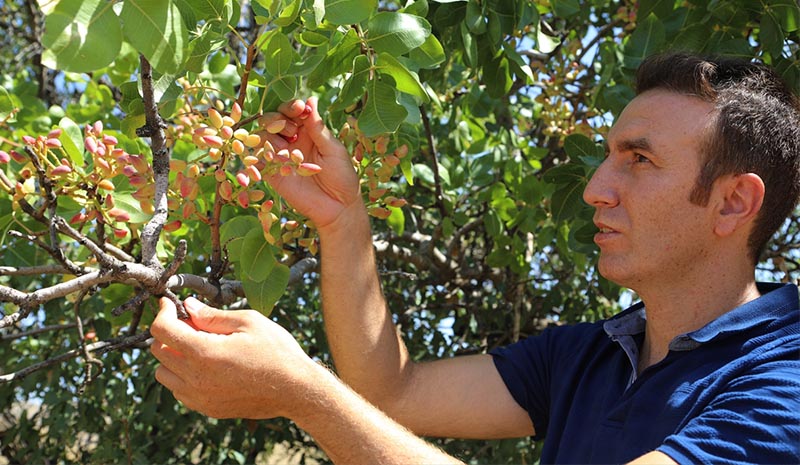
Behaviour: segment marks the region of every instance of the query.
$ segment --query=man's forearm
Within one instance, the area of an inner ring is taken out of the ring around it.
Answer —
[[[299,426],[308,432],[323,449],[334,463],[349,464],[449,464],[462,463],[413,434],[391,419],[342,383],[331,373],[326,371],[322,376],[317,377],[313,392],[309,392],[307,405],[292,418]]]
[[[320,231],[322,260],[321,285],[326,332],[339,376],[370,401],[379,403],[383,399],[391,396],[408,367],[408,353],[398,335],[385,302],[377,273],[369,221],[364,205],[359,203],[348,208],[332,226]]]

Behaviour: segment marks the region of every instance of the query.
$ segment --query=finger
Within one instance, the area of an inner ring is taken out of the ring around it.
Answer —
[[[199,330],[204,332],[225,335],[231,334],[240,331],[246,322],[242,319],[243,313],[234,311],[222,311],[206,305],[191,296],[184,301],[184,305],[190,316],[192,324]]]
[[[186,384],[182,378],[163,365],[160,365],[155,372],[155,377],[157,381],[171,391],[182,391]]]
[[[306,110],[306,102],[302,100],[294,100],[282,103],[277,110],[284,115],[289,118],[296,118],[301,116]]]
[[[190,356],[198,351],[194,348],[201,345],[202,341],[202,337],[188,320],[182,320],[178,318],[175,304],[169,298],[163,297],[159,301],[159,311],[150,329],[151,333],[156,341],[169,346],[174,350]]]
[[[319,149],[320,155],[325,156],[333,155],[348,158],[347,151],[341,143],[328,129],[321,117],[318,111],[318,99],[315,97],[310,97],[307,101],[307,105],[312,109],[303,126],[307,128],[309,136]]]

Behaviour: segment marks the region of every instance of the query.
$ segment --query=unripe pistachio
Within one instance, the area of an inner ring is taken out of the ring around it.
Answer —
[[[323,170],[319,165],[312,163],[301,163],[297,168],[297,174],[301,176],[312,176],[317,174]]]
[[[27,160],[24,156],[15,150],[11,150],[9,153],[10,157],[14,160],[19,163],[25,163]]]
[[[266,195],[267,194],[263,191],[259,190],[249,190],[248,193],[248,197],[250,201],[250,202],[255,203],[260,202]]]
[[[232,151],[238,155],[242,155],[245,151],[245,147],[242,141],[238,140],[234,140],[231,146]]]
[[[188,167],[187,172],[187,176],[188,176],[192,178],[196,178],[200,173],[200,166],[196,164],[193,164]]]
[[[69,220],[70,225],[71,224],[76,224],[85,222],[87,220],[87,216],[84,212],[80,212],[76,214]]]
[[[251,180],[257,182],[261,181],[262,177],[262,176],[260,172],[256,166],[252,165],[249,165],[245,170],[245,172]]]
[[[231,109],[230,115],[233,120],[237,123],[240,121],[242,114],[242,109],[238,102],[234,102]]]
[[[250,178],[245,172],[241,171],[236,175],[236,179],[239,185],[243,187],[248,187],[250,183]]]
[[[233,136],[233,131],[231,127],[229,126],[223,126],[220,130],[220,135],[226,140],[230,140]]]
[[[292,175],[294,171],[292,166],[287,164],[285,164],[280,167],[279,172],[281,176],[287,176]]]
[[[261,137],[257,134],[249,134],[243,142],[244,142],[247,147],[254,148],[258,147],[262,142]]]
[[[222,182],[226,180],[227,178],[225,171],[220,169],[217,169],[214,174],[215,178],[217,182]]]
[[[182,212],[182,216],[183,218],[188,220],[189,219],[195,214],[196,210],[196,206],[194,202],[187,202],[183,207]]]
[[[87,151],[93,154],[97,152],[98,145],[97,144],[97,140],[92,136],[87,136],[84,140],[84,146]]]
[[[62,144],[60,140],[56,138],[48,138],[50,139],[46,139],[45,144],[46,147],[51,148],[58,148],[62,146]]]
[[[224,116],[223,119],[223,126],[226,127],[230,127],[234,126],[236,122],[235,123],[234,119],[229,116]]]
[[[218,161],[221,157],[222,153],[220,149],[216,148],[210,148],[208,154],[212,161]]]
[[[249,204],[249,197],[247,191],[241,191],[237,196],[237,200],[239,204],[242,208],[248,208]]]
[[[111,135],[104,135],[102,140],[105,145],[115,146],[118,144],[118,140],[113,136]]]
[[[368,214],[379,219],[387,219],[391,215],[391,211],[387,208],[381,207],[370,207],[368,210]]]
[[[49,173],[53,176],[58,176],[63,174],[67,174],[71,172],[72,172],[72,168],[66,165],[61,165],[54,167]]]
[[[127,230],[123,229],[121,229],[113,228],[113,233],[116,238],[121,239],[126,237],[127,235]]]
[[[229,201],[232,199],[233,191],[233,184],[227,179],[221,183],[219,187],[219,194],[224,200]]]
[[[109,216],[120,222],[126,222],[130,221],[130,214],[119,208],[115,207],[108,210],[107,212]]]
[[[11,157],[8,152],[7,152],[0,150],[0,163],[8,163],[11,159]]]
[[[385,156],[383,160],[386,165],[393,167],[398,166],[400,163],[400,159],[394,155],[390,154]]]
[[[403,144],[397,148],[394,152],[395,156],[396,156],[401,159],[405,157],[408,153],[408,146],[405,144]]]
[[[293,149],[290,153],[290,157],[293,162],[299,165],[299,164],[303,163],[304,159],[304,156],[302,152],[298,149]]]
[[[149,201],[145,200],[139,202],[140,208],[142,212],[146,214],[151,215],[155,212],[155,208],[153,203]]]
[[[59,138],[63,132],[61,128],[55,128],[48,133],[47,137],[48,139],[55,138]]]
[[[286,149],[280,149],[275,155],[275,160],[281,163],[286,163],[290,162],[291,158],[290,157],[290,152]]]
[[[111,180],[107,179],[104,179],[97,183],[97,187],[102,188],[100,189],[112,191],[116,189],[115,188],[114,184]]]
[[[219,148],[223,147],[224,143],[223,139],[221,137],[217,136],[202,136],[202,139],[204,143],[213,148]]]
[[[208,111],[209,120],[212,126],[218,129],[223,126],[223,119],[221,114],[214,108],[210,108]]]
[[[286,126],[286,120],[282,119],[278,119],[269,123],[265,127],[266,131],[273,134],[277,134],[284,130]]]
[[[166,232],[173,232],[177,230],[182,226],[182,222],[179,220],[176,220],[169,222],[164,225],[163,230]]]
[[[259,162],[259,158],[256,156],[250,155],[246,155],[248,156],[243,157],[242,161],[245,166],[250,166],[255,165]]]
[[[187,165],[186,161],[175,159],[171,159],[169,163],[170,171],[177,172],[181,172],[185,170]]]
[[[243,141],[250,135],[248,131],[244,128],[240,128],[233,132],[233,137],[238,140]]]

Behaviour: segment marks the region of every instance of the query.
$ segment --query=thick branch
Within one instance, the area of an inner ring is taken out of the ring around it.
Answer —
[[[154,267],[159,267],[156,255],[156,246],[162,229],[168,217],[167,194],[169,183],[169,160],[170,156],[163,129],[165,124],[159,114],[154,95],[152,69],[150,64],[144,56],[140,56],[140,71],[146,120],[146,125],[137,130],[137,135],[151,138],[151,148],[153,155],[153,167],[155,186],[155,195],[154,199],[155,213],[148,223],[143,228],[141,237],[142,249],[142,263]]]

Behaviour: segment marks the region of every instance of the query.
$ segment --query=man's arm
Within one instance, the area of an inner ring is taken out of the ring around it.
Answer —
[[[183,322],[177,318],[174,303],[162,298],[160,311],[151,328],[155,341],[150,350],[162,363],[156,371],[156,378],[188,407],[216,418],[268,418],[279,416],[290,418],[312,435],[335,463],[413,464],[418,463],[461,463],[403,428],[340,382],[334,375],[308,358],[288,333],[276,324],[254,311],[221,311],[204,306],[194,299],[187,299],[186,307],[191,319]]]
[[[322,293],[326,332],[339,376],[357,391],[403,425],[420,435],[471,438],[519,437],[534,434],[530,418],[511,396],[488,355],[470,356],[423,363],[414,363],[396,329],[386,305],[377,273],[368,217],[359,202],[326,228],[320,228],[322,263]]]
[[[292,121],[298,136],[295,142],[289,143],[279,138],[272,141],[276,148],[301,149],[308,159],[324,168],[320,174],[309,178],[275,177],[268,180],[287,201],[315,222],[321,239],[322,293],[326,332],[339,376],[363,396],[416,433],[437,436],[482,438],[495,437],[516,437],[534,434],[529,416],[512,398],[488,356],[463,357],[431,363],[417,364],[412,362],[387,310],[377,273],[369,222],[349,155],[343,145],[331,135],[318,114],[316,99],[306,102],[294,101],[282,106],[283,115]]]

